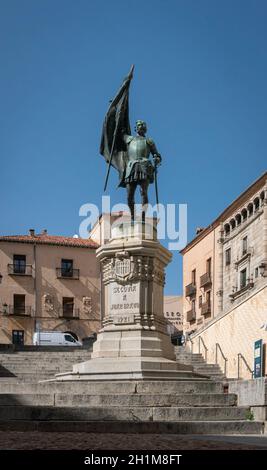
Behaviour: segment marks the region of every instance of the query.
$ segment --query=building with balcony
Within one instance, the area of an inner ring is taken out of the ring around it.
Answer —
[[[41,330],[55,330],[72,332],[80,340],[99,330],[100,326],[100,275],[99,266],[95,254],[98,244],[91,239],[85,239],[48,235],[46,231],[40,234],[35,234],[34,230],[30,230],[29,235],[15,236],[0,236],[0,343],[17,343],[32,344],[33,332]]]
[[[203,229],[198,229],[196,236],[182,251],[183,263],[184,331],[190,334],[191,342],[195,352],[204,352],[203,348],[208,350],[208,362],[221,361],[224,369],[225,356],[227,360],[228,376],[235,377],[239,376],[251,377],[254,365],[254,342],[260,339],[266,340],[266,332],[260,327],[267,322],[267,171],[248,188],[207,227]]]

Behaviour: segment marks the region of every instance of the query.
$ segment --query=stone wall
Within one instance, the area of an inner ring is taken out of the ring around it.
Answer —
[[[267,322],[267,288],[266,284],[255,293],[250,295],[246,300],[222,315],[211,321],[210,324],[191,335],[193,352],[200,352],[204,354],[205,350],[203,342],[207,349],[207,362],[213,363],[216,362],[216,343],[219,344],[223,353],[227,359],[227,377],[238,378],[238,353],[242,354],[252,371],[254,367],[254,341],[262,339],[265,346],[267,341],[267,332],[260,327]],[[240,358],[240,378],[251,379],[251,374],[245,365],[243,360]],[[224,362],[217,346],[218,360],[219,365],[224,369]]]

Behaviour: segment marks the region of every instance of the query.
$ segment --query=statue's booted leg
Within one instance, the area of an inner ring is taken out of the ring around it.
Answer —
[[[145,216],[147,208],[148,202],[148,191],[149,181],[148,179],[146,180],[141,181],[140,186],[140,190],[142,201],[142,222],[145,222]]]
[[[130,210],[132,223],[134,221],[135,217],[135,201],[134,199],[137,183],[133,182],[132,183],[128,183],[126,186],[127,192],[127,202]]]

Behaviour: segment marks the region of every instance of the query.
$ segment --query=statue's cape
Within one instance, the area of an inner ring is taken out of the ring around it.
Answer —
[[[112,153],[112,158],[111,165],[119,172],[120,184],[124,181],[123,180],[127,164],[127,150],[125,142],[123,140],[123,134],[131,135],[131,131],[129,117],[129,91],[132,75],[129,73],[110,105],[104,120],[101,139],[100,149],[100,153],[105,159],[108,164]],[[113,147],[113,153],[112,150],[112,145]]]

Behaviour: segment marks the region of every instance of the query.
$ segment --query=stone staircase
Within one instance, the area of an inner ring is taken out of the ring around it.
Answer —
[[[175,346],[175,349],[177,362],[188,365],[190,365],[193,367],[193,371],[196,373],[207,376],[215,380],[224,380],[225,376],[222,370],[218,364],[210,363],[206,363],[206,362],[202,354],[198,353],[192,353],[188,351],[182,346]]]
[[[41,380],[52,379],[56,374],[68,371],[72,369],[72,365],[90,359],[91,354],[89,350],[81,349],[70,350],[69,348],[65,350],[55,350],[31,350],[11,352],[0,352],[0,380],[4,381],[4,378],[13,378],[17,381],[30,382],[37,382]]]
[[[87,360],[90,355],[88,350],[36,352],[0,353],[2,367],[6,368],[15,375],[0,378],[0,430],[11,431],[47,431],[66,432],[71,431],[108,433],[158,433],[191,434],[259,434],[264,432],[264,422],[254,420],[249,406],[237,406],[237,395],[227,393],[222,380],[206,378],[202,376],[191,377],[186,375],[179,380],[152,380],[104,381],[88,381],[84,380],[58,381],[53,380],[54,373],[70,370],[74,362]],[[37,380],[50,378],[42,383]]]
[[[75,431],[79,432],[140,433],[208,434],[261,434],[264,430],[264,422],[250,420],[251,416],[250,407],[238,407],[236,394],[223,393],[223,383],[202,379],[189,379],[177,381],[140,381],[96,382],[79,381],[61,382],[48,381],[43,383],[9,382],[0,382],[0,430],[56,431],[60,432]]]

